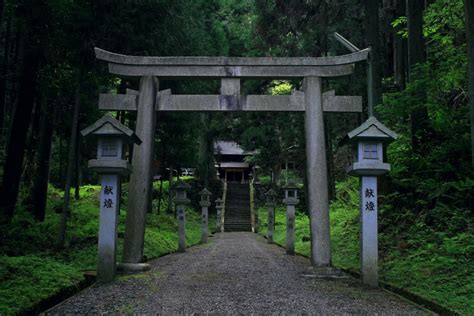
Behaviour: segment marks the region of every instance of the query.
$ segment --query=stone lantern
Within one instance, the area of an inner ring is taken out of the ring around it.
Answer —
[[[354,155],[354,162],[346,169],[350,175],[363,176],[375,176],[382,175],[390,171],[390,166],[385,160],[386,145],[397,138],[397,134],[392,131],[382,124],[374,117],[370,117],[369,119],[356,129],[347,134],[343,142],[349,143],[353,145]]]
[[[100,205],[100,220],[98,246],[98,257],[97,280],[100,282],[109,282],[113,280],[116,270],[116,255],[118,212],[120,208],[121,182],[121,177],[131,173],[132,169],[128,161],[124,159],[126,150],[125,145],[133,143],[140,144],[140,140],[133,131],[109,115],[105,115],[93,124],[81,131],[82,136],[95,136],[98,140],[97,159],[89,160],[88,165],[91,170],[96,171],[99,175],[101,184]]]
[[[201,243],[207,243],[208,235],[208,208],[211,204],[210,200],[211,192],[205,188],[203,190],[199,192],[199,194],[201,198],[200,203],[201,208],[202,206],[202,220],[201,239]]]
[[[272,189],[271,189],[265,193],[268,220],[266,221],[268,222],[267,241],[269,243],[273,243],[273,236],[275,220],[275,210],[277,193]]]
[[[176,191],[175,201],[178,212],[178,232],[179,236],[178,245],[178,252],[185,252],[186,248],[186,243],[185,220],[185,207],[191,202],[187,197],[187,191],[190,187],[188,184],[181,180],[179,180],[174,187]]]
[[[285,192],[285,198],[282,202],[287,205],[287,220],[286,243],[286,250],[287,254],[294,255],[295,253],[294,249],[295,241],[295,226],[294,228],[295,220],[295,206],[299,203],[298,196],[298,188],[296,184],[293,180],[289,180],[286,186],[284,186]]]
[[[221,222],[222,221],[221,216],[222,210],[224,206],[224,201],[220,198],[219,198],[215,201],[216,207],[216,232],[220,232],[222,231],[222,227]]]
[[[377,176],[382,175],[390,171],[390,166],[385,160],[386,155],[384,152],[388,143],[397,138],[397,134],[392,131],[382,124],[375,117],[371,117],[356,129],[347,134],[343,142],[352,144],[354,151],[354,162],[346,169],[350,175],[359,176],[361,185],[360,190],[360,223],[361,227],[360,242],[360,252],[361,272],[363,283],[373,286],[378,286],[378,246],[377,211],[378,207],[377,202]]]

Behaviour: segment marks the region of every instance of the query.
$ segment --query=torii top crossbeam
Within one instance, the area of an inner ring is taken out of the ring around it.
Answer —
[[[185,77],[234,78],[273,78],[277,79],[288,78],[299,78],[308,76],[333,77],[351,74],[355,63],[367,59],[370,49],[366,49],[346,55],[327,57],[187,57],[154,57],[122,55],[95,48],[96,58],[108,62],[110,73],[128,76],[153,76],[169,78],[174,77],[181,78]]]

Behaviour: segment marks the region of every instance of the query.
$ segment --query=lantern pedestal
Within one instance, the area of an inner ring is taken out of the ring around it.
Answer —
[[[186,252],[186,234],[185,227],[186,223],[185,216],[185,208],[191,201],[187,199],[186,190],[190,188],[190,186],[181,180],[177,182],[175,187],[176,191],[176,196],[175,201],[178,213],[178,252]]]
[[[210,200],[211,192],[205,188],[198,194],[201,196],[200,206],[202,207],[202,213],[201,220],[202,224],[201,229],[201,241],[200,241],[202,244],[207,243],[208,239],[208,209],[211,204]]]
[[[117,237],[118,211],[120,207],[120,188],[121,182],[119,176],[115,174],[104,174],[100,176],[101,180],[100,209],[99,234],[98,243],[98,256],[97,279],[98,282],[109,282],[113,280],[116,270],[116,257]]]
[[[222,227],[221,222],[222,218],[221,217],[223,205],[223,200],[220,198],[219,198],[215,201],[216,207],[216,232],[223,232],[223,225]]]
[[[287,198],[283,200],[283,203],[286,204],[287,225],[286,234],[286,253],[290,255],[294,255],[295,253],[295,249],[294,251],[295,245],[295,207],[299,202],[299,200],[294,198]]]
[[[265,193],[267,210],[267,228],[268,226],[267,235],[267,242],[269,243],[273,243],[273,238],[275,219],[275,210],[277,193],[272,189],[269,190],[269,191]]]
[[[267,210],[268,222],[267,241],[269,243],[273,243],[273,238],[275,219],[275,205],[271,205],[267,204]]]
[[[361,187],[360,197],[361,195],[360,226],[361,235],[360,244],[360,254],[361,272],[363,283],[372,286],[378,286],[378,235],[377,214],[378,210],[377,199],[377,177],[373,176],[361,176]]]
[[[210,203],[207,203],[201,202],[202,212],[201,221],[202,219],[201,236],[201,243],[207,243],[208,239],[208,208],[210,205]]]
[[[298,187],[294,181],[290,180],[284,188],[285,190],[285,198],[282,202],[287,205],[286,211],[287,219],[286,242],[286,253],[290,255],[294,255],[295,253],[294,246],[295,248],[295,206],[299,203],[298,196]]]

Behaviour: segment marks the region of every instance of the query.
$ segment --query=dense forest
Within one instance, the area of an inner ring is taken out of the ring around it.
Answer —
[[[371,47],[371,68],[359,63],[351,76],[322,82],[324,90],[334,90],[341,95],[363,95],[363,114],[326,114],[324,119],[330,184],[332,232],[335,239],[334,264],[348,268],[357,267],[357,250],[346,257],[343,245],[348,235],[357,236],[357,182],[347,176],[344,170],[350,161],[350,149],[340,143],[344,136],[367,118],[367,99],[373,100],[376,117],[400,135],[388,149],[388,158],[393,170],[380,180],[380,244],[383,278],[462,314],[472,314],[474,285],[474,2],[467,0],[340,0],[336,1],[226,0],[109,0],[93,1],[1,0],[0,9],[0,314],[14,314],[26,310],[38,302],[38,297],[28,298],[13,308],[16,298],[35,296],[35,289],[8,290],[14,283],[28,287],[28,280],[40,279],[19,266],[45,267],[44,274],[62,270],[64,283],[51,286],[52,292],[79,281],[79,271],[93,268],[97,233],[97,208],[93,199],[97,176],[87,170],[87,160],[95,156],[96,144],[80,137],[80,131],[104,115],[97,107],[99,93],[124,93],[128,89],[138,89],[138,80],[110,75],[105,63],[95,60],[94,47],[129,55],[164,56],[235,56],[260,57],[335,56],[349,53],[332,35],[337,31],[360,48]],[[169,170],[185,167],[196,168],[196,178],[207,183],[215,179],[213,144],[218,139],[235,140],[247,150],[259,149],[252,162],[260,167],[262,177],[273,175],[271,182],[278,186],[285,162],[291,161],[295,167],[294,173],[305,183],[305,158],[304,117],[302,113],[182,113],[158,112],[155,145],[156,172],[168,179]],[[301,88],[302,81],[244,80],[241,89],[242,94],[290,94],[292,90]],[[173,93],[216,94],[219,90],[218,80],[162,81],[159,90],[171,89]],[[166,218],[168,188],[155,186],[153,208],[148,225],[164,222],[173,229],[172,219]],[[110,113],[133,130],[137,113],[124,111]],[[150,257],[171,251],[147,240]],[[303,200],[298,211],[305,222],[305,204]],[[373,80],[373,89],[367,89],[368,70]],[[146,239],[156,237],[157,232],[149,230]],[[61,216],[67,219],[67,225],[60,225]]]

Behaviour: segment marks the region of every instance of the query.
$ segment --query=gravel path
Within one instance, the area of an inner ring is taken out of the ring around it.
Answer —
[[[423,312],[406,302],[384,291],[365,287],[357,280],[352,278],[332,279],[308,277],[309,260],[303,257],[286,255],[284,250],[277,246],[267,244],[263,237],[251,233],[221,233],[210,239],[211,243],[191,248],[185,253],[177,253],[151,261],[152,271],[138,275],[118,277],[115,282],[105,285],[96,285],[85,290],[52,309],[49,314],[65,314],[78,313],[83,314],[114,313],[193,314],[321,314],[325,315],[348,314],[382,314],[399,315],[422,314]]]

